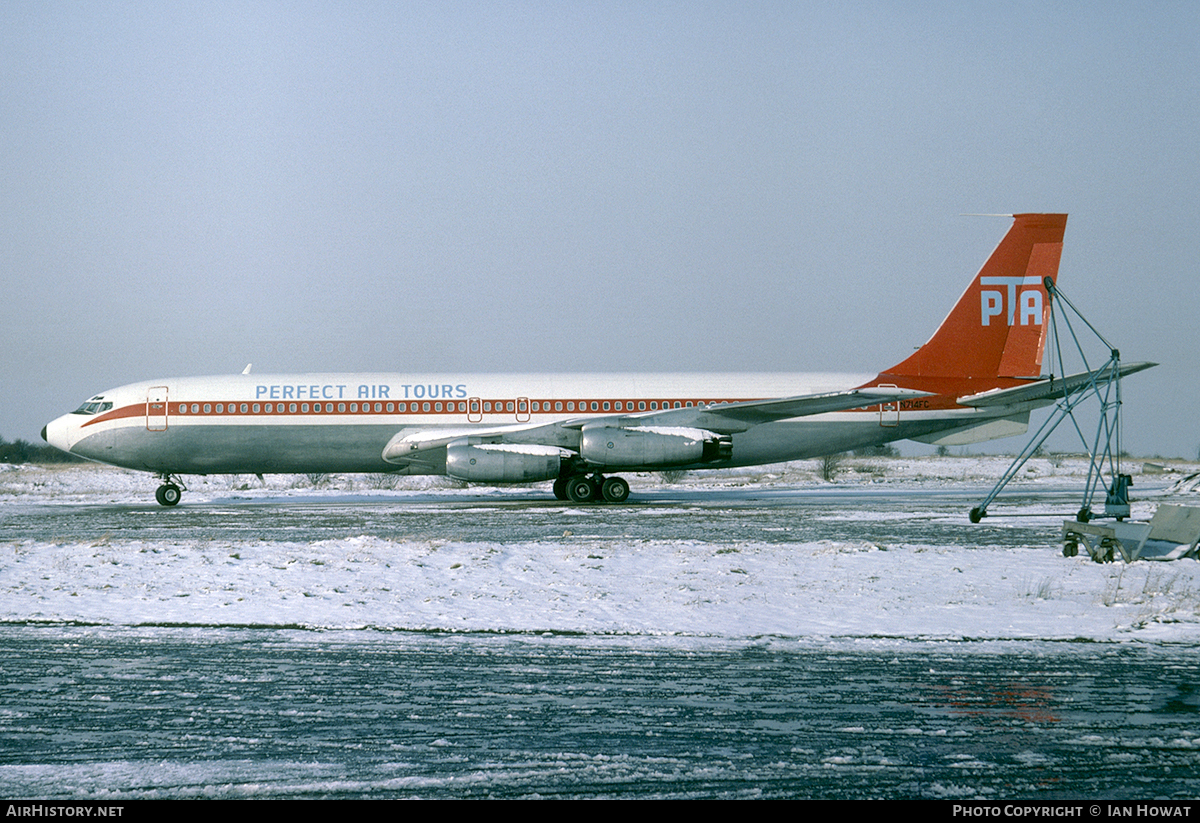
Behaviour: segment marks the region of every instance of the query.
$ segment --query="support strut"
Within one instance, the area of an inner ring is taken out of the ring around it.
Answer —
[[[1088,374],[1088,379],[1076,388],[1067,388],[1057,402],[1055,410],[1037,431],[987,496],[969,512],[970,522],[978,524],[987,514],[988,507],[1031,457],[1036,454],[1053,431],[1063,422],[1069,419],[1090,459],[1088,475],[1080,507],[1076,515],[1078,522],[1087,522],[1093,517],[1092,504],[1103,477],[1111,478],[1107,489],[1104,515],[1121,519],[1129,515],[1128,487],[1132,485],[1130,475],[1121,473],[1121,404],[1120,378],[1122,373],[1119,350],[1111,345],[1062,293],[1049,276],[1043,282],[1050,298],[1051,356],[1063,375],[1067,373],[1063,365],[1063,341],[1057,321],[1056,304],[1064,304],[1108,349],[1109,359],[1098,368],[1092,369],[1067,312],[1061,311],[1063,322]],[[1095,398],[1100,406],[1094,437],[1089,442],[1076,416],[1077,408],[1088,398]]]

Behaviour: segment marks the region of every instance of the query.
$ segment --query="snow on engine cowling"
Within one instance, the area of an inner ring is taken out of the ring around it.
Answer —
[[[728,437],[701,429],[681,427],[640,427],[622,428],[585,426],[582,432],[580,454],[588,464],[606,468],[654,468],[711,462],[729,457],[732,452],[732,440]]]
[[[570,457],[570,452],[554,447],[535,445],[510,445],[496,444],[474,445],[463,442],[455,442],[446,447],[446,472],[449,476],[466,481],[499,483],[510,482],[514,483],[543,481],[556,478],[560,475],[564,461]]]

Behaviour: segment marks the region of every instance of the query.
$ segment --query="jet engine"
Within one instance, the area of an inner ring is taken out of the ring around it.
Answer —
[[[509,444],[488,444],[474,445],[464,442],[455,442],[446,447],[446,474],[457,479],[476,482],[495,483],[514,483],[543,481],[559,477],[564,461],[572,455],[569,451],[550,446]]]
[[[585,426],[581,433],[580,456],[590,464],[605,468],[653,468],[711,462],[729,457],[732,452],[732,438],[701,429],[682,427],[641,427],[619,428],[599,426],[593,428]]]

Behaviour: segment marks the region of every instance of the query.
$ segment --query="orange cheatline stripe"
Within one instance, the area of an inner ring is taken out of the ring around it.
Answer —
[[[528,405],[518,413],[515,399],[485,399],[479,398],[480,410],[467,412],[470,404],[467,400],[441,401],[381,401],[323,403],[224,401],[169,401],[166,417],[260,417],[380,415],[425,415],[430,414],[453,415],[463,414],[496,415],[524,414],[537,415],[573,413],[621,414],[671,410],[712,405],[745,402],[751,398],[711,400],[691,398],[645,399],[528,400]],[[139,402],[108,411],[89,420],[83,426],[125,418],[146,416],[148,409],[146,403]],[[220,413],[215,410],[218,405],[225,407]],[[359,410],[351,411],[351,406],[361,406]],[[326,411],[325,406],[333,406],[333,411]],[[618,402],[622,404],[623,409],[615,409]],[[195,412],[191,412],[192,405],[200,409]],[[274,407],[269,412],[265,410],[268,405]],[[609,409],[604,409],[604,403],[609,403]],[[375,412],[376,404],[382,408]],[[346,410],[338,411],[340,405]]]

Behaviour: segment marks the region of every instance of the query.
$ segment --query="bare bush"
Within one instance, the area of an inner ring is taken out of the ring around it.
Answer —
[[[827,455],[821,458],[820,471],[822,479],[828,481],[832,481],[841,469],[845,458],[845,453],[838,453]]]
[[[367,488],[378,490],[391,490],[395,489],[399,476],[395,474],[385,473],[380,474],[370,474],[365,477],[364,482]]]

